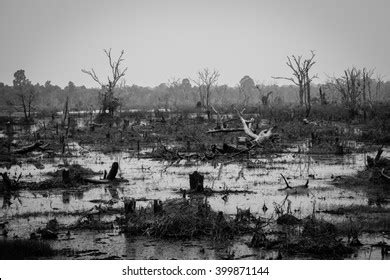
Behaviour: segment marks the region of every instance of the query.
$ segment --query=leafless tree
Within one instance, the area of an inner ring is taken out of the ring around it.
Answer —
[[[273,91],[270,91],[265,94],[264,91],[265,88],[264,85],[256,84],[256,88],[259,93],[261,102],[264,107],[268,107],[269,105],[269,98]]]
[[[326,93],[325,88],[324,90],[322,86],[319,87],[319,88],[320,104],[323,105],[327,105],[328,103],[326,96]]]
[[[220,73],[216,70],[211,71],[207,68],[204,68],[204,69],[198,72],[198,75],[197,80],[193,80],[195,84],[199,87],[199,92],[202,105],[206,110],[209,119],[211,118],[210,103],[211,92],[211,88],[216,84],[220,75]]]
[[[107,83],[103,83],[98,77],[96,73],[93,68],[89,70],[82,69],[81,71],[87,74],[102,87],[102,98],[101,96],[102,113],[106,113],[107,110],[112,117],[114,112],[119,105],[119,99],[114,97],[114,90],[117,84],[124,75],[128,68],[122,69],[124,70],[120,69],[120,65],[123,61],[124,50],[121,51],[120,55],[117,60],[114,60],[111,55],[111,49],[108,50],[104,49],[104,53],[106,54],[111,70],[112,78],[109,74],[107,77]]]
[[[379,74],[377,74],[375,90],[375,99],[378,100],[381,90],[382,87],[384,83],[383,78],[383,76]]]
[[[272,77],[275,79],[283,79],[288,80],[292,82],[299,87],[299,101],[301,106],[305,105],[306,109],[306,117],[308,117],[310,113],[311,109],[311,92],[310,85],[313,80],[314,79],[319,77],[316,75],[310,76],[309,72],[312,67],[317,61],[314,61],[315,55],[314,51],[311,51],[311,55],[309,58],[305,59],[302,58],[302,55],[298,56],[292,55],[291,57],[287,56],[287,60],[286,64],[292,71],[292,77]]]
[[[373,71],[371,70],[369,71],[364,68],[361,70],[354,67],[352,69],[348,69],[344,71],[343,76],[338,78],[334,78],[334,85],[337,91],[341,94],[342,100],[345,106],[349,111],[351,119],[358,115],[359,109],[363,109],[364,117],[366,119],[366,111],[369,106],[366,104],[370,104],[370,100],[366,98],[368,92],[368,97],[370,97],[371,87],[371,78]]]
[[[362,73],[362,80],[363,78],[362,85],[363,86],[362,93],[362,98],[363,98],[362,102],[363,102],[362,107],[364,116],[364,120],[366,120],[367,116],[367,111],[368,109],[372,110],[372,95],[371,86],[372,76],[374,72],[373,70],[368,70],[365,68],[363,68]],[[368,92],[368,97],[367,95]]]

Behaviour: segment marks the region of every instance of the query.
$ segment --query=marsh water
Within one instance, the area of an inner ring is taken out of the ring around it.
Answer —
[[[82,146],[72,143],[72,157],[44,159],[40,165],[22,161],[8,169],[0,170],[16,177],[22,174],[21,180],[28,181],[44,180],[48,177],[47,172],[59,170],[65,165],[78,164],[101,174],[110,168],[112,162],[117,161],[120,167],[119,176],[128,181],[115,185],[92,185],[78,189],[60,189],[32,191],[21,191],[17,197],[0,197],[2,204],[0,212],[0,221],[7,222],[8,238],[29,238],[31,233],[45,226],[49,220],[56,218],[59,224],[65,226],[72,225],[79,219],[81,214],[94,208],[108,206],[119,211],[104,215],[100,219],[112,222],[112,230],[77,230],[60,232],[59,239],[50,242],[51,246],[63,252],[57,258],[108,259],[217,259],[224,258],[234,252],[234,258],[240,259],[247,258],[251,259],[274,258],[278,252],[249,248],[246,244],[252,236],[244,236],[222,244],[204,240],[186,241],[176,240],[169,241],[144,237],[135,237],[123,234],[115,224],[115,220],[120,214],[124,198],[136,198],[138,207],[147,207],[156,199],[163,200],[182,197],[178,190],[189,188],[189,174],[196,170],[205,175],[205,186],[215,190],[245,190],[251,192],[226,195],[215,194],[206,198],[213,210],[222,211],[227,215],[235,215],[238,208],[249,209],[253,215],[269,218],[274,214],[274,204],[279,204],[285,199],[286,193],[280,189],[286,186],[280,174],[284,175],[292,185],[303,185],[309,178],[309,186],[308,190],[288,196],[292,212],[299,218],[306,217],[315,211],[323,218],[334,222],[347,217],[325,214],[321,211],[354,205],[368,206],[370,200],[366,192],[336,187],[331,183],[337,176],[352,175],[364,168],[365,154],[351,154],[342,156],[328,155],[313,155],[291,151],[287,153],[262,155],[239,162],[208,162],[190,161],[168,162],[145,158],[139,158],[131,152],[124,152],[104,154],[88,146]],[[371,245],[381,241],[389,242],[389,236],[374,234],[365,234],[360,238],[364,245],[350,258],[381,259],[380,248],[374,250]],[[101,178],[102,174],[94,177]]]

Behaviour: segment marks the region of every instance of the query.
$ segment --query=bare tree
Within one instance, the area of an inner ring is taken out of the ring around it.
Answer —
[[[379,97],[381,90],[382,86],[384,85],[383,76],[379,74],[377,74],[375,90],[375,99],[378,100],[380,96]]]
[[[216,85],[217,82],[220,75],[218,71],[216,70],[211,71],[207,68],[204,68],[204,69],[198,72],[198,75],[197,80],[193,80],[195,84],[199,87],[199,92],[202,104],[202,105],[206,110],[209,120],[211,117],[210,104],[211,90],[212,86]]]
[[[264,85],[256,84],[256,88],[259,93],[261,102],[264,107],[268,107],[269,105],[269,98],[273,91],[270,91],[265,94],[264,91],[265,87]]]
[[[319,88],[320,104],[323,105],[327,105],[328,103],[326,96],[326,92],[322,87],[321,85]]]
[[[371,78],[374,72],[373,70],[368,70],[365,68],[363,68],[362,73],[362,99],[363,104],[362,105],[364,120],[366,120],[367,116],[367,109],[372,109],[372,98],[371,83],[372,79]],[[367,95],[368,92],[368,97]]]
[[[332,79],[334,80],[333,84],[336,89],[341,95],[343,104],[349,111],[351,119],[358,115],[359,109],[363,108],[364,118],[366,118],[367,101],[367,92],[370,98],[371,86],[371,78],[370,78],[374,71],[368,71],[364,68],[361,70],[354,67],[350,69],[345,70],[342,77]]]
[[[318,78],[317,74],[310,77],[309,72],[312,67],[317,61],[314,61],[315,55],[314,51],[311,51],[311,57],[307,58],[308,59],[303,59],[301,55],[299,56],[292,55],[291,57],[287,56],[287,60],[286,64],[292,71],[292,77],[272,77],[275,79],[283,79],[288,80],[292,82],[299,87],[299,101],[301,106],[305,105],[306,109],[306,117],[308,117],[310,113],[311,109],[311,92],[310,85],[313,79]]]
[[[112,78],[109,74],[107,77],[107,84],[103,83],[98,77],[95,72],[93,68],[89,70],[82,69],[81,71],[91,76],[93,80],[97,82],[102,88],[101,104],[102,106],[101,110],[104,115],[107,110],[112,117],[114,115],[114,111],[118,108],[119,104],[119,99],[114,97],[114,90],[117,84],[124,75],[127,70],[127,66],[124,70],[120,69],[120,65],[123,61],[124,50],[122,50],[120,55],[117,60],[113,60],[111,53],[111,49],[108,50],[104,49],[104,53],[106,54],[111,70]]]

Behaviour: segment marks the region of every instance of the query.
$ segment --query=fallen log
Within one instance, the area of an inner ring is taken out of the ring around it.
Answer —
[[[240,132],[245,130],[242,128],[223,128],[221,129],[216,129],[208,130],[206,133],[208,134],[219,133],[223,133]]]
[[[19,149],[14,150],[13,153],[16,154],[25,154],[33,151],[36,150],[40,149],[44,144],[41,142],[37,142],[31,145],[26,146]]]
[[[252,120],[248,121],[246,120],[242,117],[242,113],[240,112],[236,109],[238,115],[242,123],[245,134],[252,138],[252,143],[256,145],[258,145],[262,143],[267,140],[271,139],[275,134],[271,131],[277,127],[275,126],[268,128],[270,129],[265,129],[261,131],[257,134],[252,131],[251,126],[248,126],[248,123],[252,123],[254,121]]]
[[[85,178],[83,178],[83,180],[85,183],[102,184],[109,184],[113,182],[113,180],[101,179]],[[123,181],[124,183],[124,180],[118,180],[118,182]],[[116,179],[115,181],[117,181]]]

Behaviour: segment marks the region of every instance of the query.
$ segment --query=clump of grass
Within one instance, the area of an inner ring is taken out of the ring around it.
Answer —
[[[33,240],[12,240],[4,239],[0,241],[0,259],[5,260],[15,260],[32,259],[47,258],[52,257],[55,253],[53,249],[48,244],[41,241]]]
[[[341,259],[355,251],[351,247],[344,244],[339,237],[339,234],[335,225],[326,221],[313,217],[304,219],[302,232],[293,239],[289,240],[282,245],[282,250],[294,255],[299,254],[308,255],[320,259]]]
[[[230,221],[225,218],[222,212],[217,213],[211,210],[207,202],[201,201],[190,201],[183,199],[166,200],[163,204],[163,209],[161,213],[156,214],[150,209],[142,209],[131,216],[127,222],[126,229],[128,233],[138,235],[142,234],[160,238],[174,238],[187,239],[199,237],[211,237],[219,240],[232,237],[239,231],[234,221]]]
[[[69,172],[69,182],[63,182],[63,170],[59,169],[53,172],[48,172],[47,175],[51,177],[43,181],[37,182],[20,182],[19,184],[22,189],[42,190],[58,188],[67,189],[70,187],[78,187],[83,184],[83,178],[92,175],[99,174],[89,169],[85,168],[78,164],[73,164],[68,166],[64,166]]]
[[[71,178],[72,177],[83,175],[96,175],[97,173],[88,168],[86,168],[78,164],[72,164],[64,167],[69,170],[69,174]],[[47,175],[52,177],[62,179],[62,170],[60,169],[53,172],[48,172]]]

